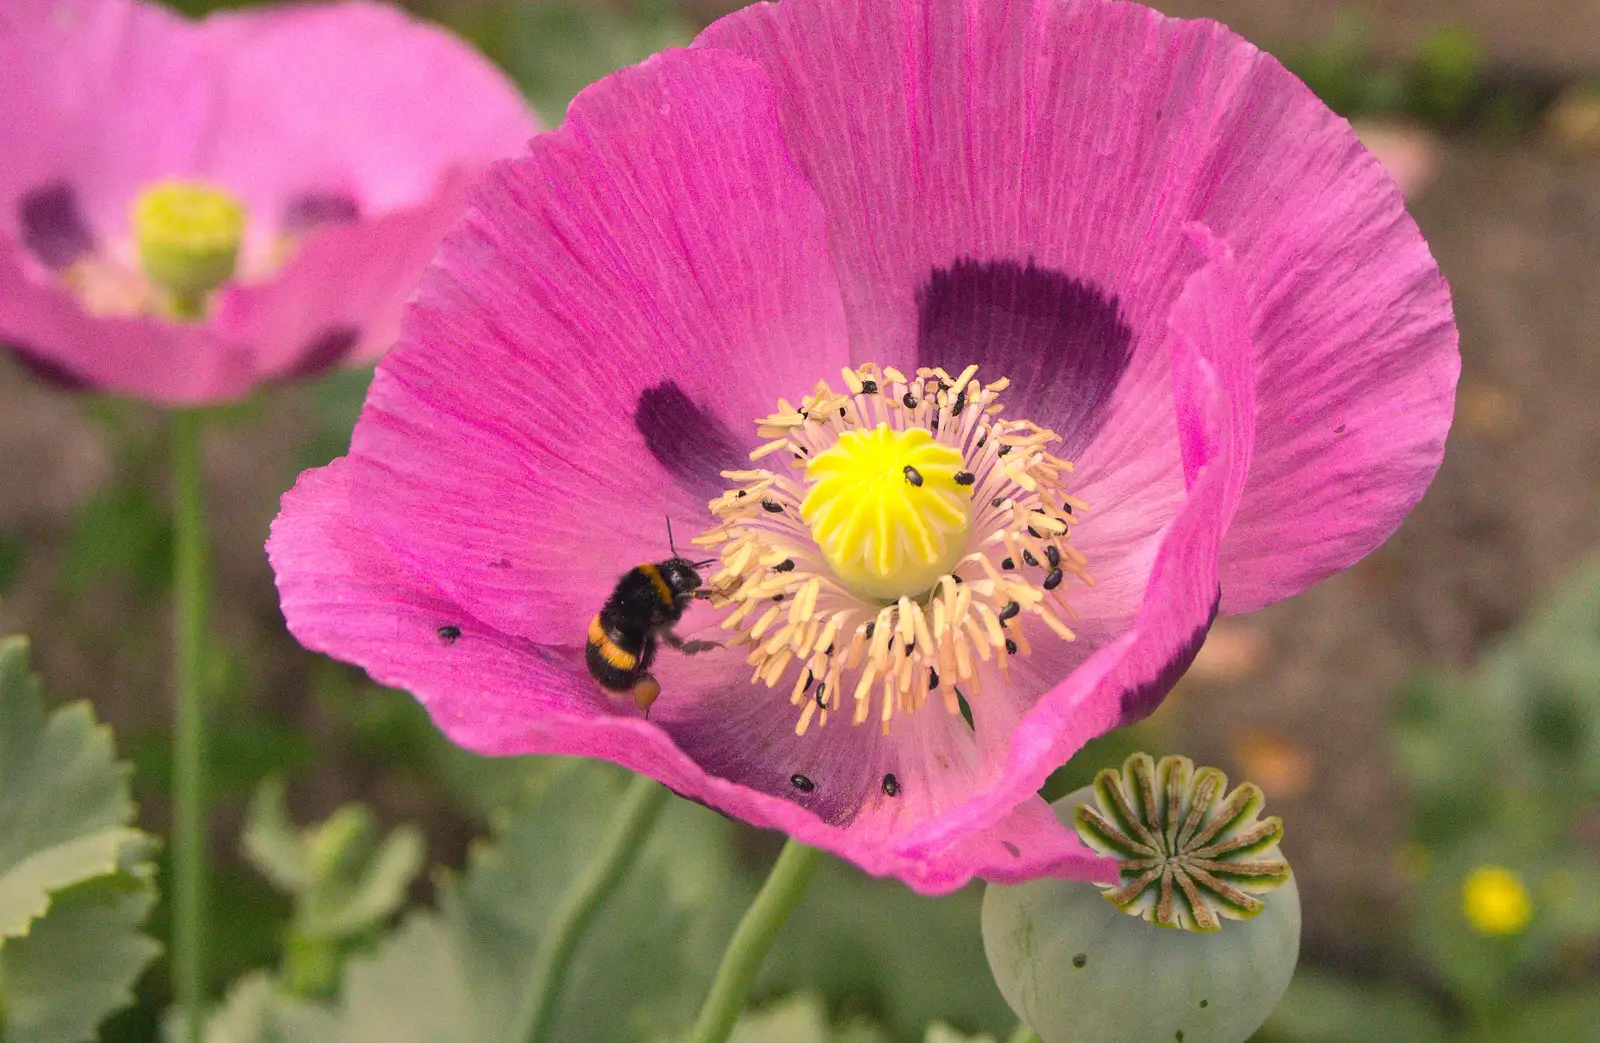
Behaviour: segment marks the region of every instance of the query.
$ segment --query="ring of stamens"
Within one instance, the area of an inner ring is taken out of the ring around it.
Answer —
[[[732,608],[720,625],[735,635],[728,647],[746,647],[753,680],[772,688],[792,674],[791,702],[798,707],[797,734],[847,708],[855,725],[876,715],[886,733],[895,714],[917,712],[935,695],[950,714],[963,713],[963,701],[981,695],[979,663],[994,660],[1003,676],[1009,673],[1009,657],[1031,651],[1028,629],[1035,622],[1057,640],[1074,640],[1064,581],[1067,575],[1091,585],[1085,559],[1070,543],[1071,530],[1088,506],[1067,492],[1073,465],[1046,450],[1059,436],[1031,422],[1003,418],[1000,397],[1009,381],[980,384],[973,365],[954,378],[940,368],[922,368],[913,376],[868,364],[843,370],[844,392],[821,380],[797,407],[780,398],[777,411],[756,424],[764,443],[751,453],[752,462],[782,461],[722,475],[739,484],[709,503],[718,523],[692,542],[718,552],[722,566],[709,580],[715,606]],[[961,453],[965,468],[958,480],[972,489],[972,518],[964,555],[924,593],[884,602],[853,592],[833,573],[801,515],[808,462],[835,445],[845,431],[871,430],[884,423],[895,431],[921,427]]]

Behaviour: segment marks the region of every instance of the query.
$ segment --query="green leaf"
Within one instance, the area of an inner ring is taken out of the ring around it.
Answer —
[[[1422,998],[1397,987],[1357,983],[1303,968],[1296,976],[1263,1031],[1271,1039],[1293,1040],[1297,1043],[1436,1043],[1445,1039],[1445,1030],[1437,1012]]]
[[[87,703],[77,703],[45,716],[36,680],[27,673],[27,639],[15,637],[0,642],[0,939],[19,937],[49,908],[52,892],[117,871],[126,850],[143,843],[142,835],[128,826],[134,815],[126,769],[114,761],[110,730],[98,725]]]
[[[238,1002],[253,1004],[265,1036],[229,1036],[208,1030],[208,1043],[235,1043],[239,1039],[276,1040],[271,1033],[291,1013],[302,1022],[293,1043],[502,1043],[526,989],[543,930],[570,881],[590,862],[623,787],[626,773],[598,763],[552,761],[553,769],[536,775],[540,784],[513,811],[501,815],[492,840],[473,847],[463,876],[440,881],[439,912],[417,911],[371,951],[348,961],[337,1002],[315,1009],[258,990],[244,994]],[[725,941],[755,888],[735,867],[732,848],[737,826],[700,806],[677,800],[667,807],[635,864],[581,943],[548,1038],[601,1043],[629,1043],[677,1033],[692,1021]]]
[[[741,1016],[730,1037],[729,1043],[831,1043],[832,1037],[825,1008],[815,995],[798,995],[758,1010],[746,1013]]]
[[[128,824],[134,816],[126,769],[115,762],[109,730],[97,724],[87,704],[75,704],[46,716],[36,680],[28,674],[25,638],[0,640],[0,1021],[6,1043],[88,1043],[106,1016],[132,1001],[131,987],[160,947],[138,931],[154,903],[152,843]]]
[[[807,992],[793,995],[742,1014],[729,1037],[729,1043],[890,1043],[890,1038],[881,1028],[860,1020],[853,1020],[841,1025],[830,1024],[827,1007],[818,994]],[[936,1037],[943,1043],[994,1043],[993,1039],[972,1040],[953,1034],[947,1037]]]
[[[424,846],[421,832],[412,826],[403,826],[394,830],[370,856],[359,872],[341,883],[341,891],[318,910],[313,924],[320,933],[339,938],[353,936],[385,921],[403,906],[410,886],[422,869]]]
[[[341,1043],[332,1015],[318,1005],[301,1001],[283,994],[272,975],[264,971],[253,971],[238,979],[229,990],[222,1003],[207,1019],[204,1038],[210,1043]],[[182,1020],[175,1009],[163,1024],[163,1039],[168,1043],[183,1043]]]
[[[27,936],[8,940],[0,951],[0,1006],[3,1010],[5,1043],[88,1043],[105,1017],[133,1002],[132,987],[161,947],[139,931],[156,898],[149,881],[122,874],[82,884],[57,894],[48,914],[36,922]]]
[[[735,871],[732,847],[737,828],[717,814],[685,801],[672,801],[663,812],[639,858],[578,948],[569,984],[550,1032],[551,1039],[583,1039],[588,1043],[627,1043],[675,1031],[692,1021],[735,922],[754,893],[754,884]],[[589,864],[628,776],[608,766],[582,762],[563,764],[545,779],[543,787],[499,829],[495,844],[475,851],[465,879],[443,893],[440,906],[459,932],[479,1003],[507,1013],[488,1019],[481,1043],[497,1043],[494,1027],[508,1020],[525,990],[541,931],[572,878]]]
[[[422,868],[424,849],[421,833],[412,826],[402,826],[380,841],[378,824],[370,811],[361,805],[345,805],[319,826],[300,831],[290,820],[282,781],[270,780],[259,787],[248,812],[243,845],[247,857],[276,886],[293,897],[294,911],[285,947],[284,972],[286,990],[301,997],[327,997],[337,989],[347,955],[365,945],[402,908],[411,885]]]
[[[242,840],[243,852],[248,861],[282,891],[295,895],[307,885],[306,859],[300,834],[289,817],[286,800],[286,787],[281,779],[274,778],[262,783],[258,788],[247,810]]]

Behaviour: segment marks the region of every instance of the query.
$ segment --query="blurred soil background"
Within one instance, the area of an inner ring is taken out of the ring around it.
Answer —
[[[1600,93],[1600,4],[1593,0],[1387,0],[1342,4],[1311,0],[1163,0],[1172,14],[1217,16],[1294,67],[1359,129],[1405,184],[1414,212],[1455,292],[1464,364],[1456,423],[1438,481],[1392,541],[1356,568],[1264,613],[1220,622],[1193,670],[1142,737],[1157,752],[1182,752],[1262,783],[1286,824],[1305,909],[1305,962],[1362,976],[1419,974],[1403,933],[1407,802],[1388,739],[1395,695],[1423,668],[1463,670],[1561,583],[1600,542]],[[205,458],[214,537],[217,707],[216,792],[222,804],[214,850],[232,856],[245,797],[268,774],[288,774],[296,817],[320,818],[350,799],[374,804],[382,821],[420,823],[433,861],[457,866],[481,821],[436,781],[439,755],[410,701],[301,650],[284,631],[262,545],[279,496],[298,471],[343,451],[368,375],[348,373],[316,386],[278,387],[216,415]],[[32,635],[36,668],[58,698],[90,697],[134,760],[147,828],[165,833],[167,646],[165,477],[161,417],[133,403],[86,400],[45,386],[15,364],[0,360],[0,596],[0,632]],[[689,38],[696,27],[735,5],[719,0],[597,5],[430,0],[412,5],[475,39],[523,83],[553,125],[567,96],[610,68]],[[240,926],[226,933],[226,976],[271,959],[275,942],[253,926],[282,916],[282,902],[239,863],[227,867],[216,900]]]

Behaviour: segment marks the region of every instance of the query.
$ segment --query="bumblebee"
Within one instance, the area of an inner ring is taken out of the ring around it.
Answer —
[[[602,608],[589,624],[586,646],[586,661],[589,672],[602,687],[615,692],[631,694],[639,708],[646,713],[660,692],[660,685],[648,672],[656,651],[658,637],[688,656],[718,646],[712,642],[682,640],[671,629],[694,599],[710,597],[710,591],[703,590],[699,570],[715,560],[692,562],[678,555],[674,546],[672,559],[638,565],[622,576]]]

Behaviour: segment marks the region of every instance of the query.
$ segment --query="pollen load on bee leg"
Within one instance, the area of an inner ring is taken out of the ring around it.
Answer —
[[[658,681],[652,675],[646,674],[641,676],[631,691],[632,696],[639,709],[648,716],[651,706],[660,695],[661,687]]]

